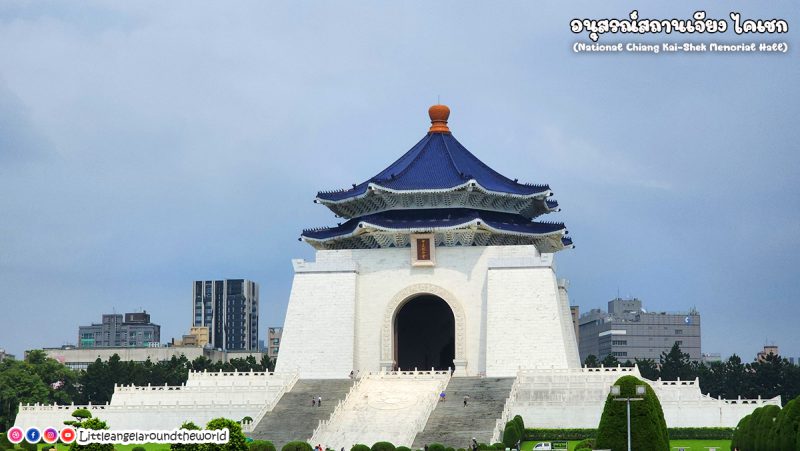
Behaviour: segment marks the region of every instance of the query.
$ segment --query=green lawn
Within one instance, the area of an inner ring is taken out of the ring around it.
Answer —
[[[730,440],[670,440],[671,451],[676,450],[680,447],[684,447],[688,451],[708,451],[708,448],[713,447],[717,447],[719,451],[728,451],[730,448]],[[523,442],[521,446],[521,451],[531,451],[534,445],[540,441],[531,441],[529,442]],[[573,451],[575,446],[580,441],[568,441],[569,451]]]

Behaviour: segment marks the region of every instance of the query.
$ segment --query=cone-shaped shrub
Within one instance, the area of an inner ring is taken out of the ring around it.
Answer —
[[[623,376],[616,381],[614,385],[620,386],[621,393],[617,398],[644,398],[640,401],[631,401],[631,433],[632,449],[637,449],[655,451],[670,451],[668,432],[661,405],[653,389],[643,381],[633,376]],[[603,411],[597,433],[596,446],[602,449],[623,450],[627,449],[627,436],[626,401],[614,401],[615,396],[609,393]],[[646,387],[645,395],[636,396],[636,385],[642,385]]]

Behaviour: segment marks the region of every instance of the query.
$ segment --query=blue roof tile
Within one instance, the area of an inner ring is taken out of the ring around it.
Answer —
[[[400,191],[443,190],[452,189],[463,185],[473,179],[487,191],[525,196],[543,194],[550,189],[548,185],[540,185],[522,184],[503,176],[486,165],[466,149],[450,133],[430,133],[388,167],[370,179],[349,189],[331,192],[319,192],[318,199],[330,201],[342,201],[365,194],[371,183],[387,189]]]

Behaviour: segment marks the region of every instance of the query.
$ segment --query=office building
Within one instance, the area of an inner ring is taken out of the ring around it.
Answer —
[[[775,356],[779,356],[779,350],[777,345],[764,345],[762,351],[758,352],[755,360],[759,362],[763,362],[769,354],[774,354]]]
[[[642,300],[617,298],[608,302],[608,313],[596,308],[580,316],[579,327],[579,350],[582,362],[590,355],[596,355],[600,361],[609,354],[623,362],[636,359],[651,359],[658,362],[662,352],[668,352],[676,342],[684,353],[688,353],[692,361],[701,361],[701,351],[700,314],[694,309],[687,312],[674,313],[660,312],[648,312],[642,309]]]
[[[192,326],[190,329],[189,334],[184,334],[181,339],[173,339],[172,346],[199,347],[204,347],[208,344],[209,328],[204,326],[196,327]]]
[[[78,340],[79,348],[122,347],[146,347],[160,343],[160,326],[150,322],[150,315],[145,311],[140,313],[110,314],[103,314],[101,323],[94,323],[88,326],[80,326]]]
[[[16,357],[12,354],[7,353],[5,349],[1,348],[0,349],[0,361],[5,360],[5,359],[14,360],[15,358]]]
[[[211,281],[195,281],[193,285],[193,327],[208,327],[208,341],[214,349],[225,350],[237,350],[258,351],[258,313],[259,309],[258,298],[258,285],[254,282],[243,279],[227,279]]]

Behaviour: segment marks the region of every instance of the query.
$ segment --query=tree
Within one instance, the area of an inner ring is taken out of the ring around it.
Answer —
[[[69,451],[114,451],[114,444],[105,444],[93,443],[86,445],[78,445],[76,441],[69,445]],[[97,430],[108,429],[108,427],[106,423],[98,418],[88,418],[80,423],[80,428]]]
[[[205,428],[209,430],[218,430],[227,428],[229,431],[229,439],[228,443],[224,444],[207,443],[202,446],[202,451],[247,451],[246,438],[242,431],[241,426],[238,422],[225,418],[216,418],[209,421]]]
[[[19,404],[50,403],[50,391],[48,387],[42,380],[30,363],[13,360],[5,360],[0,363],[0,429],[6,430],[12,426],[15,420]]]
[[[263,354],[260,361],[260,366],[264,369],[262,370],[268,372],[272,372],[274,371],[275,363],[275,359],[271,359],[267,354]]]
[[[73,420],[65,420],[63,424],[73,426],[77,428],[81,427],[81,422],[92,417],[92,415],[90,411],[86,409],[81,408],[74,411],[71,416],[75,419]]]
[[[597,356],[596,356],[592,354],[588,355],[584,362],[584,366],[591,368],[596,368],[600,366],[600,362],[598,361]]]
[[[274,445],[271,441],[259,440],[254,440],[248,444],[249,451],[277,451]]]
[[[679,344],[676,341],[669,352],[662,352],[660,359],[660,377],[664,380],[678,380],[676,379],[687,380],[692,379],[692,367],[689,354],[681,351]]]
[[[645,378],[651,380],[656,380],[660,377],[659,375],[660,373],[657,365],[653,359],[635,359],[634,363],[639,369],[641,375]]]
[[[774,448],[772,444],[772,429],[777,416],[781,410],[779,406],[773,405],[767,405],[762,408],[760,415],[757,418],[753,429],[754,433],[753,442],[754,440],[754,450],[759,451],[774,451]]]
[[[620,387],[620,397],[636,397],[636,385],[646,386],[646,393],[640,397],[644,400],[630,402],[631,418],[631,434],[632,448],[637,449],[659,451],[669,451],[670,447],[666,424],[660,403],[653,389],[643,381],[633,376],[623,376],[614,383]],[[597,433],[596,444],[598,448],[618,450],[627,449],[627,422],[626,403],[614,400],[615,396],[609,393],[603,411]]]
[[[602,366],[609,367],[615,367],[620,366],[620,362],[619,361],[616,357],[611,354],[609,354],[604,357],[602,361],[600,362]]]
[[[503,434],[502,441],[505,447],[510,448],[515,448],[517,443],[522,439],[521,434],[519,429],[519,425],[513,420],[506,422]]]
[[[381,442],[377,442],[371,447],[371,451],[394,451],[397,449],[396,448],[392,443],[384,441],[379,441]]]
[[[306,442],[302,441],[292,441],[287,443],[283,446],[281,451],[312,451],[312,446]],[[365,445],[354,445],[352,449],[355,449],[360,446],[366,448],[362,451],[368,451],[371,449]]]
[[[170,446],[170,450],[175,451],[198,451],[202,448],[200,444],[182,443],[171,443]],[[181,425],[180,429],[189,430],[200,430],[200,427],[191,421],[187,421]]]
[[[784,451],[795,451],[796,439],[800,425],[800,397],[789,401],[780,412],[776,418],[773,434],[774,440],[772,444],[774,449]]]
[[[751,419],[752,413],[742,418],[738,423],[734,431],[731,442],[731,450],[735,449],[744,451],[746,449],[745,446],[746,439],[745,437],[749,428],[749,424]]]

